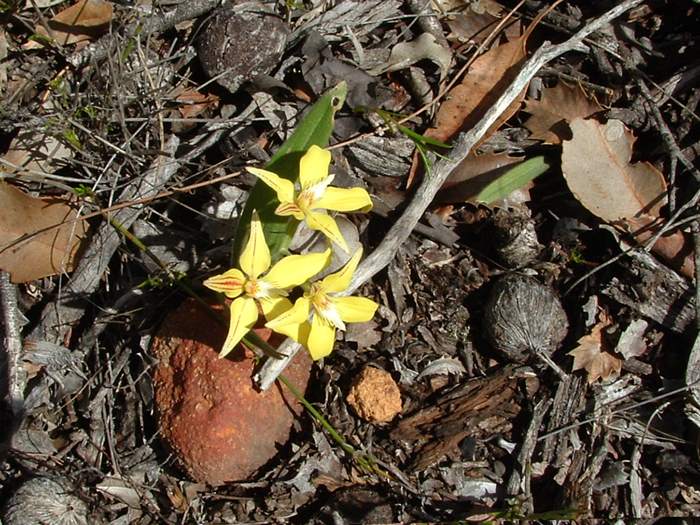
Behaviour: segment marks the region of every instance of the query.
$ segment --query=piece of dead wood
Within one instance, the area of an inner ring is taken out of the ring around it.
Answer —
[[[641,250],[631,250],[620,262],[618,266],[622,270],[618,277],[614,277],[602,292],[617,302],[627,306],[644,317],[654,321],[677,333],[682,333],[694,323],[695,316],[693,292],[686,280],[658,261],[651,255]]]
[[[415,455],[410,467],[419,470],[427,467],[455,451],[461,441],[467,437],[485,438],[510,426],[510,422],[520,411],[520,407],[514,400],[518,379],[525,377],[530,368],[509,366],[488,377],[473,379],[429,401],[429,405],[401,420],[391,433],[391,438],[400,441],[411,442]]]
[[[533,409],[531,421],[524,438],[518,456],[518,466],[513,471],[507,485],[506,490],[509,496],[515,497],[522,493],[522,511],[524,515],[534,512],[534,503],[531,490],[532,464],[532,459],[540,429],[544,418],[553,402],[552,399],[542,398]]]
[[[553,466],[560,467],[564,465],[564,459],[566,455],[566,450],[569,446],[569,432],[554,433],[559,429],[574,421],[585,408],[585,399],[587,388],[587,384],[584,377],[580,375],[571,375],[565,380],[560,382],[557,387],[551,412],[547,427],[547,434],[544,440],[543,450],[541,460],[543,464],[551,464],[556,450],[557,454]]]

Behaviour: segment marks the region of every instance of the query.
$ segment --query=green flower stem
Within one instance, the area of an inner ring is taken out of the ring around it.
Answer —
[[[189,284],[179,277],[158,258],[141,240],[113,218],[110,218],[110,224],[120,233],[133,244],[163,270],[175,285],[205,308],[208,314],[220,324],[226,328],[228,324],[221,314],[217,312],[196,292],[191,288]],[[250,331],[242,340],[251,348],[256,347],[268,356],[280,359],[285,357],[254,332]]]
[[[345,452],[357,463],[362,470],[380,475],[384,477],[388,478],[389,474],[381,469],[377,464],[377,460],[369,454],[360,452],[347,442],[344,438],[331,424],[304,396],[284,374],[279,374],[278,379],[304,407],[309,413],[326,431],[331,437],[341,448]]]

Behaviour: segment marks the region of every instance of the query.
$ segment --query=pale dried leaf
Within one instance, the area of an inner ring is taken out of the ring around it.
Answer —
[[[616,352],[623,356],[626,359],[643,355],[647,350],[646,342],[643,335],[648,327],[648,322],[642,319],[636,319],[629,324],[624,330],[621,335],[616,348]]]
[[[586,118],[603,109],[596,101],[589,98],[580,86],[570,86],[561,82],[552,88],[547,88],[542,91],[541,100],[527,99],[524,110],[532,116],[524,123],[525,127],[531,131],[531,138],[544,141],[549,144],[560,144],[562,140],[571,140],[571,132],[568,123],[578,118]]]
[[[411,42],[402,42],[395,45],[392,51],[387,63],[368,72],[372,75],[377,75],[406,68],[422,60],[427,59],[439,66],[440,72],[440,78],[443,79],[447,73],[452,61],[452,52],[438,43],[433,35],[429,33],[424,33]]]
[[[45,200],[32,197],[7,184],[0,184],[0,269],[10,272],[13,282],[25,282],[71,270],[76,260],[76,254],[87,229],[85,221],[74,221],[77,215],[74,209],[64,200],[57,199]]]
[[[60,12],[48,22],[51,35],[43,25],[38,25],[35,30],[37,34],[49,38],[53,38],[55,42],[61,45],[66,45],[86,41],[93,40],[105,32],[108,28],[113,16],[113,6],[111,2],[104,0],[80,0],[80,1]]]
[[[602,219],[611,222],[637,217],[645,214],[656,218],[666,199],[666,185],[661,173],[649,163],[643,162],[630,164],[634,139],[630,131],[619,121],[611,120],[605,125],[593,120],[586,120],[579,118],[571,121],[572,139],[562,143],[562,172],[571,191],[584,207]]]
[[[64,165],[66,160],[73,156],[73,150],[53,136],[45,133],[40,129],[26,129],[19,132],[17,136],[13,139],[7,152],[0,161],[0,165],[5,172],[17,175],[25,174],[38,175],[52,173]]]
[[[617,376],[621,372],[622,361],[611,354],[603,350],[603,336],[602,331],[608,324],[604,322],[600,322],[593,328],[591,333],[583,337],[578,340],[578,346],[567,354],[574,357],[573,371],[581,369],[585,369],[588,375],[588,383],[591,384],[600,379],[606,380],[610,377]]]

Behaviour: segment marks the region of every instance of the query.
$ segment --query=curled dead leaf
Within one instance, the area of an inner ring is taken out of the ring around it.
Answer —
[[[31,197],[20,190],[7,184],[0,184],[0,269],[10,272],[14,283],[31,281],[40,278],[72,270],[77,259],[76,255],[87,232],[86,221],[75,220],[78,214],[66,199],[42,199]]]
[[[599,379],[605,380],[609,378],[618,376],[621,370],[622,362],[619,358],[604,350],[603,330],[610,324],[606,321],[601,321],[593,327],[591,333],[582,337],[578,341],[578,346],[567,354],[574,357],[574,361],[572,369],[574,371],[582,369],[586,369],[588,383],[591,384],[595,382]]]
[[[571,140],[571,131],[568,123],[578,118],[586,118],[603,109],[596,101],[588,97],[580,86],[570,86],[560,81],[554,88],[544,88],[539,101],[528,97],[524,110],[532,116],[524,124],[531,132],[531,138],[543,141],[548,144],[560,144],[562,140]]]

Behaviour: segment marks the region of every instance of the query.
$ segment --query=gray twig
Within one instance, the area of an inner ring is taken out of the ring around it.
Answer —
[[[137,36],[147,36],[153,33],[158,33],[173,27],[180,22],[196,18],[208,12],[218,6],[222,0],[192,0],[182,2],[173,10],[164,14],[159,12],[151,15],[140,23],[135,22],[129,25],[125,33],[124,37],[128,39]],[[90,61],[99,61],[107,57],[115,45],[116,41],[113,35],[108,34],[68,57],[68,63],[77,68],[86,64]]]
[[[587,36],[603,27],[628,10],[642,2],[642,0],[625,0],[615,7],[587,24],[568,40],[560,44],[554,45],[546,41],[522,67],[519,73],[506,90],[473,128],[458,137],[449,155],[436,162],[429,176],[425,177],[406,209],[374,251],[360,264],[346,293],[351,293],[369,280],[390,263],[399,248],[410,235],[421,217],[451,172],[468,154],[500,116],[513,102],[543,66],[565,53],[576,50],[585,52],[589,49],[582,42]],[[284,359],[268,359],[254,379],[262,390],[267,389],[285,368],[299,348],[299,344],[289,345],[292,349]]]
[[[56,343],[62,342],[72,324],[83,316],[85,302],[97,289],[101,279],[114,253],[122,242],[119,234],[109,222],[105,221],[93,237],[68,283],[61,291],[61,296],[54,302],[46,307],[42,313],[41,321],[31,333],[29,339],[45,340]],[[128,202],[151,197],[157,194],[175,174],[182,161],[174,157],[180,139],[173,134],[164,147],[169,158],[157,157],[147,171],[124,190],[119,202]],[[145,204],[137,204],[114,212],[113,219],[128,229],[145,209]]]
[[[20,364],[22,345],[20,330],[23,324],[17,302],[17,286],[10,282],[10,274],[0,270],[0,302],[2,314],[3,330],[2,353],[0,357],[0,395],[9,402],[10,409],[14,418],[21,417],[26,383],[26,376]],[[7,379],[6,387],[1,383]]]

